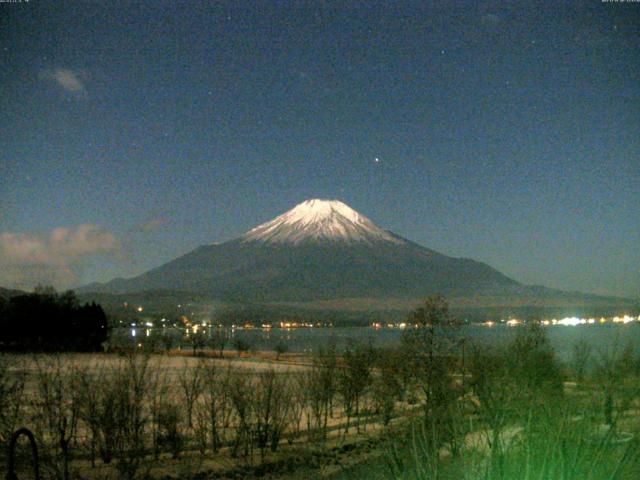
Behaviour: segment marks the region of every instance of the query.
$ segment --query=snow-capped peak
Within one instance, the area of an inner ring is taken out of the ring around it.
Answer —
[[[291,243],[296,244],[309,240],[339,240],[367,242],[389,241],[396,243],[402,243],[401,239],[376,225],[370,220],[338,200],[311,199],[297,205],[292,209],[270,221],[253,228],[242,237],[243,241],[259,241],[273,243]]]

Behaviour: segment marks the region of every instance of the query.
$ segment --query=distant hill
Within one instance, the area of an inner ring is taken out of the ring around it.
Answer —
[[[0,298],[7,299],[15,296],[28,294],[26,292],[20,290],[12,289],[8,289],[0,287]]]
[[[326,310],[408,310],[420,299],[432,293],[441,293],[451,299],[453,304],[467,308],[567,304],[596,305],[633,305],[634,301],[524,285],[484,263],[472,259],[451,257],[417,244],[379,227],[370,220],[339,201],[309,200],[278,217],[254,228],[241,237],[224,243],[202,246],[178,258],[138,276],[127,279],[118,278],[103,284],[91,284],[79,290],[84,293],[129,294],[158,290],[190,293],[228,302],[252,302],[275,305]]]

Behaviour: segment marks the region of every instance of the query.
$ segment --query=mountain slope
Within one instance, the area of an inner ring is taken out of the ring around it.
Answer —
[[[487,288],[520,285],[486,264],[469,259],[449,257],[409,241],[379,227],[365,217],[338,201],[309,200],[280,216],[251,230],[240,238],[216,245],[203,246],[185,255],[132,279],[119,279],[100,286],[92,285],[90,290],[117,293],[159,289],[165,289],[205,293],[217,298],[248,301],[306,301],[358,297],[386,297],[405,298],[418,297],[437,292],[460,295],[469,294]]]
[[[250,243],[235,240],[224,244],[201,247],[190,253],[133,279],[114,281],[106,285],[109,291],[116,293],[154,289],[167,289],[207,293],[217,297],[239,300],[266,301],[307,300],[369,296],[413,297],[435,292],[460,293],[491,286],[518,284],[487,265],[472,260],[451,258],[408,243],[403,248],[391,247],[387,245],[345,244],[286,245]]]

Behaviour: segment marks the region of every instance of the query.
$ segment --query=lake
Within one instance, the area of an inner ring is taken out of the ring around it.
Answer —
[[[288,329],[274,328],[266,330],[260,329],[226,329],[226,333],[229,338],[239,337],[247,340],[253,350],[273,350],[277,344],[285,344],[289,352],[313,352],[320,346],[333,342],[340,351],[351,342],[361,342],[370,343],[377,347],[392,347],[400,344],[404,330],[397,328],[345,327],[324,327],[322,328],[306,328]],[[543,327],[559,358],[567,362],[571,357],[573,346],[579,341],[583,340],[592,346],[594,353],[620,351],[630,342],[640,350],[640,322],[635,321],[625,324],[613,323],[569,326],[553,325]],[[455,339],[467,338],[467,343],[489,346],[497,346],[512,339],[520,328],[498,323],[491,327],[480,324],[465,325],[454,330],[451,334]],[[139,327],[136,331],[136,338],[144,338],[147,330]],[[180,336],[183,330],[171,329],[174,336]],[[226,349],[233,349],[228,344]]]
[[[342,327],[338,328],[310,328],[286,330],[281,329],[261,330],[240,330],[234,333],[247,339],[256,350],[270,350],[279,342],[285,343],[291,352],[310,352],[331,341],[335,342],[338,349],[344,348],[348,343],[353,341],[368,342],[377,347],[392,347],[400,344],[403,330],[396,328],[386,328],[376,329],[364,327]],[[544,327],[549,339],[557,354],[563,360],[568,360],[571,356],[573,345],[582,339],[593,347],[594,351],[609,351],[616,348],[621,350],[630,342],[640,349],[640,323],[634,322],[629,324],[582,325],[574,326],[565,326],[559,325]],[[466,338],[468,342],[480,345],[496,346],[513,338],[521,327],[514,327],[503,325],[489,327],[482,325],[467,325],[459,328],[451,334],[456,338]]]

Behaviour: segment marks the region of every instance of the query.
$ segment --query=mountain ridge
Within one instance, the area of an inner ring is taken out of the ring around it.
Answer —
[[[473,260],[448,257],[408,241],[400,251],[391,243],[368,244],[356,243],[299,243],[294,245],[248,242],[235,239],[219,245],[206,245],[131,279],[109,282],[95,291],[109,291],[117,293],[155,289],[170,289],[212,294],[236,300],[249,298],[255,301],[300,301],[361,296],[364,291],[370,296],[393,296],[407,298],[423,294],[430,283],[434,287],[428,290],[449,292],[466,277],[475,277],[463,283],[473,283],[477,286],[499,284],[510,285],[518,283],[485,264]]]
[[[382,228],[340,201],[313,199],[301,203],[283,214],[253,228],[240,237],[216,244],[203,245],[162,265],[129,279],[115,279],[110,282],[83,287],[79,291],[120,294],[159,290],[191,292],[226,301],[243,302],[312,304],[316,302],[341,305],[352,299],[393,299],[401,304],[436,292],[452,298],[471,299],[485,296],[495,303],[521,303],[521,299],[531,298],[533,303],[540,303],[552,297],[556,300],[564,298],[605,298],[600,296],[570,293],[559,290],[524,285],[484,263],[468,258],[451,257],[411,241]]]

